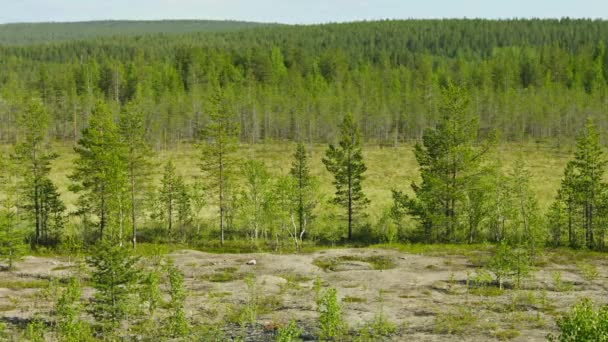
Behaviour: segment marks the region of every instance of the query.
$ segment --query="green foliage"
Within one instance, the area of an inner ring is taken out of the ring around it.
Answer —
[[[95,106],[89,121],[89,125],[83,131],[75,151],[78,157],[75,162],[75,168],[70,177],[72,184],[69,189],[79,195],[79,212],[84,222],[92,222],[98,229],[97,238],[102,239],[107,235],[113,239],[123,239],[123,223],[126,215],[127,193],[127,187],[123,151],[118,129],[113,120],[113,115],[108,106],[100,102]]]
[[[224,234],[227,216],[230,210],[230,197],[231,181],[236,164],[233,154],[236,151],[240,126],[235,120],[231,111],[226,105],[226,97],[227,89],[221,89],[216,84],[209,100],[209,121],[202,132],[203,141],[200,145],[201,151],[201,169],[208,188],[210,192],[217,195],[217,200],[219,212],[220,226],[220,242],[224,245]]]
[[[293,319],[291,319],[288,324],[279,328],[277,332],[276,338],[275,342],[295,342],[301,340],[299,338],[303,331],[302,329],[298,327],[297,322]]]
[[[50,164],[58,156],[52,151],[47,134],[50,118],[45,108],[40,102],[32,100],[26,104],[26,108],[19,117],[20,139],[15,146],[15,153],[13,157],[16,162],[19,174],[23,176],[19,188],[23,193],[25,201],[24,207],[27,211],[29,219],[35,224],[33,244],[40,245],[56,244],[64,224],[64,216],[65,206],[59,197],[57,189],[49,178],[51,168]]]
[[[165,166],[158,197],[160,204],[160,212],[156,215],[165,221],[167,232],[167,240],[170,240],[175,235],[174,226],[174,221],[178,221],[182,232],[185,224],[190,220],[192,213],[190,203],[190,196],[188,192],[184,181],[181,176],[176,174],[176,168],[171,160]]]
[[[499,288],[502,289],[504,281],[513,278],[515,281],[515,287],[520,288],[523,279],[530,275],[531,271],[531,266],[530,257],[526,250],[509,246],[506,242],[502,242],[497,247],[495,253],[487,266],[489,270],[493,272],[496,277],[499,284]]]
[[[573,341],[608,341],[608,306],[604,306],[595,311],[590,299],[584,299],[573,307],[570,311],[560,318],[556,322],[561,334],[557,336],[549,335],[549,340],[566,342]]]
[[[159,285],[160,281],[159,273],[154,270],[149,272],[144,276],[142,281],[140,295],[142,302],[146,304],[150,318],[152,318],[157,308],[163,304],[162,296]]]
[[[28,341],[33,342],[45,342],[45,334],[47,330],[45,323],[41,319],[37,318],[33,318],[27,325],[25,331],[25,335]]]
[[[335,203],[345,208],[347,213],[348,227],[348,240],[352,239],[353,220],[358,208],[363,207],[370,202],[362,191],[362,181],[365,179],[364,174],[367,169],[363,159],[361,138],[358,127],[351,113],[346,113],[340,126],[340,139],[337,147],[330,144],[322,161],[329,172],[333,174],[334,178],[333,184],[336,188],[335,197],[334,199]]]
[[[170,292],[171,300],[169,304],[171,312],[167,322],[167,331],[170,337],[182,337],[187,336],[190,330],[189,324],[185,316],[184,306],[185,302],[186,294],[183,283],[183,275],[176,267],[172,266],[169,269]]]
[[[422,184],[411,183],[415,195],[414,199],[400,191],[393,191],[396,210],[402,208],[419,220],[421,227],[421,237],[425,242],[442,241],[466,241],[473,242],[473,231],[470,223],[468,234],[462,224],[466,206],[466,200],[472,185],[477,185],[475,178],[479,176],[482,158],[490,146],[477,146],[478,119],[470,114],[469,107],[470,98],[465,89],[456,86],[450,83],[443,91],[441,106],[441,116],[436,126],[425,131],[422,144],[417,143],[414,152],[419,165],[422,178]]]
[[[131,104],[123,107],[120,114],[118,122],[118,131],[120,135],[120,139],[124,149],[124,159],[128,180],[129,206],[131,213],[130,217],[132,230],[131,240],[134,248],[136,247],[137,239],[137,219],[142,213],[143,200],[146,194],[149,190],[147,185],[150,181],[153,170],[151,160],[152,152],[146,137],[145,118],[141,107]]]
[[[605,167],[607,163],[600,142],[600,135],[596,131],[592,120],[588,119],[585,128],[577,138],[575,156],[567,165],[559,192],[549,214],[554,244],[560,245],[566,239],[571,247],[585,247],[591,249],[603,249],[605,237],[605,223],[608,218],[608,184],[604,180]]]
[[[252,240],[257,240],[261,236],[268,237],[270,232],[272,215],[277,211],[273,204],[274,199],[273,194],[272,179],[270,174],[265,166],[261,161],[250,160],[243,163],[242,170],[244,177],[244,187],[239,198],[239,203],[238,208],[241,224],[251,230],[248,234]]]
[[[59,298],[55,306],[55,312],[57,319],[56,323],[58,336],[60,341],[71,342],[92,341],[93,339],[89,325],[86,321],[80,319],[80,315],[82,310],[82,305],[80,301],[81,293],[80,285],[78,279],[71,277],[67,286]]]
[[[6,262],[6,265],[9,270],[13,269],[15,262],[19,260],[27,251],[27,245],[24,244],[24,235],[16,226],[16,222],[15,213],[6,209],[0,209],[0,261]]]
[[[100,325],[103,332],[108,332],[118,327],[121,321],[125,318],[131,307],[129,303],[140,277],[139,271],[136,265],[138,258],[131,255],[127,247],[123,247],[107,240],[102,240],[95,246],[91,255],[86,259],[88,266],[92,268],[91,275],[91,285],[96,290],[93,304],[91,308],[91,313]]]
[[[470,331],[477,321],[478,318],[471,308],[461,307],[452,312],[443,312],[436,316],[435,321],[435,331],[445,334],[463,335]]]
[[[585,280],[591,282],[595,280],[599,277],[599,273],[596,266],[595,265],[591,263],[580,262],[576,265]]]
[[[320,340],[332,340],[339,339],[346,333],[347,329],[346,323],[344,322],[340,305],[337,299],[337,292],[335,288],[329,288],[317,298],[317,312],[319,316],[319,329],[320,327],[319,336]]]
[[[301,244],[303,238],[306,233],[307,227],[311,222],[313,218],[313,211],[316,205],[315,195],[316,185],[316,178],[310,174],[309,161],[309,157],[304,144],[300,141],[297,145],[296,150],[293,156],[292,166],[290,170],[290,175],[295,183],[295,189],[292,200],[295,205],[295,214],[297,225],[297,236]]]

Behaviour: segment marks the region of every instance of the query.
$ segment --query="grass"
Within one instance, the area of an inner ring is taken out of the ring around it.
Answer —
[[[352,261],[364,262],[369,264],[373,270],[385,270],[393,268],[396,266],[393,259],[387,256],[370,256],[348,255],[343,256],[335,257],[322,257],[316,258],[312,263],[325,271],[335,271],[340,264]]]
[[[238,269],[234,267],[227,267],[225,268],[221,268],[217,269],[215,273],[210,274],[201,276],[200,279],[219,283],[229,282],[241,279],[243,279],[244,275],[237,273]]]
[[[342,299],[342,302],[347,303],[367,303],[367,299],[366,298],[356,297],[347,296]]]
[[[472,309],[465,307],[460,307],[455,310],[448,312],[442,312],[435,317],[434,329],[436,333],[446,334],[463,335],[470,331],[476,323],[478,319]]]
[[[366,212],[374,218],[392,203],[391,192],[393,188],[409,191],[411,182],[419,179],[418,166],[413,153],[413,144],[409,143],[392,148],[381,148],[376,145],[366,145],[363,150],[367,166],[366,179],[363,185],[367,196],[371,201]],[[496,149],[496,155],[503,163],[504,170],[509,170],[520,155],[524,156],[532,174],[531,184],[538,198],[542,210],[546,210],[555,197],[566,162],[571,156],[570,149],[557,150],[551,145],[503,143]],[[288,171],[295,144],[291,142],[272,143],[240,146],[239,155],[245,159],[254,157],[264,162],[274,175],[285,175]],[[58,187],[61,197],[71,211],[75,207],[77,196],[68,191],[69,180],[68,175],[72,172],[75,156],[71,144],[56,144],[55,149],[60,155],[52,164],[51,178]],[[182,144],[171,150],[158,152],[156,163],[160,165],[170,158],[179,166],[178,172],[188,180],[199,174],[198,159],[198,151],[192,144]],[[320,184],[319,192],[328,196],[333,193],[332,176],[326,171],[321,159],[326,148],[325,144],[312,144],[310,163],[311,173],[319,178]],[[207,208],[202,215],[207,218],[215,218],[215,208]],[[153,184],[160,184],[160,168],[159,168]]]
[[[50,284],[50,280],[44,280],[36,279],[34,280],[0,280],[0,288],[5,288],[13,290],[32,289],[41,289],[48,288]]]

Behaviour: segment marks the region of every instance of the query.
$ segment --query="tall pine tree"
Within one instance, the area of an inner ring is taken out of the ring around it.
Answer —
[[[367,169],[363,159],[361,141],[361,136],[358,128],[351,114],[347,113],[344,117],[340,127],[340,138],[338,146],[330,144],[322,161],[326,167],[328,171],[334,175],[334,179],[333,183],[336,188],[335,196],[334,200],[336,204],[343,206],[347,212],[348,234],[348,240],[352,239],[352,234],[355,215],[358,209],[368,204],[369,202],[362,189],[362,182],[364,179],[364,174]]]
[[[152,163],[151,161],[152,151],[146,139],[143,113],[133,104],[129,104],[122,109],[118,125],[121,141],[125,151],[124,158],[127,173],[129,192],[129,205],[131,213],[131,239],[133,248],[136,248],[137,238],[137,221],[138,217],[141,212],[141,203],[148,189],[147,188],[151,177]]]
[[[298,235],[301,243],[303,239],[306,229],[312,218],[312,212],[315,206],[314,195],[312,191],[314,187],[314,179],[310,174],[310,169],[308,163],[308,155],[305,147],[302,142],[298,142],[293,158],[292,166],[289,174],[295,183],[294,195],[293,202],[295,203],[296,219],[298,230]]]
[[[234,170],[236,161],[234,157],[234,153],[237,148],[239,130],[239,126],[232,114],[225,106],[221,91],[218,87],[212,94],[209,105],[209,120],[202,133],[203,141],[200,146],[201,150],[201,169],[208,184],[209,190],[214,192],[217,196],[219,211],[220,235],[220,239],[222,246],[224,243],[224,234],[226,223],[226,215],[229,208],[228,202],[230,201],[229,191],[230,187],[230,183]]]
[[[113,115],[105,104],[99,102],[94,109],[87,128],[83,130],[81,138],[75,148],[77,156],[75,163],[75,171],[69,176],[73,183],[70,187],[72,191],[79,194],[79,212],[83,217],[85,221],[98,220],[95,224],[99,230],[98,237],[103,238],[107,227],[111,228],[110,234],[115,235],[117,229],[119,237],[122,237],[122,231],[124,220],[124,210],[126,206],[127,188],[123,149],[117,127],[113,120]],[[91,212],[97,217],[88,217]]]
[[[20,138],[15,147],[14,158],[22,176],[21,188],[24,193],[24,206],[35,224],[34,244],[47,244],[51,242],[57,242],[57,236],[63,224],[62,218],[65,207],[60,199],[56,188],[49,178],[51,168],[50,163],[58,156],[53,151],[47,138],[47,131],[50,118],[40,101],[32,100],[26,104],[26,108],[19,117],[20,131]],[[59,218],[53,222],[52,218]]]
[[[422,144],[417,143],[415,147],[415,157],[419,164],[422,180],[421,184],[412,183],[415,198],[398,191],[392,192],[396,206],[404,208],[412,215],[420,220],[423,229],[422,236],[427,242],[438,241],[451,242],[459,240],[464,241],[466,237],[461,217],[464,213],[465,201],[468,188],[472,176],[476,176],[482,157],[488,151],[487,147],[480,148],[476,145],[478,126],[478,120],[468,112],[469,97],[465,90],[450,83],[443,90],[441,108],[441,117],[435,127],[427,129],[423,135]]]

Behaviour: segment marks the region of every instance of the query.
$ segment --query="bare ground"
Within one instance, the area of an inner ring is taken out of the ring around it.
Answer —
[[[585,261],[594,265],[599,275],[593,279],[585,278],[577,263],[568,264],[551,258],[528,279],[521,290],[507,289],[501,292],[494,288],[475,289],[468,285],[479,269],[475,264],[486,256],[481,252],[469,256],[447,255],[440,256],[409,254],[393,250],[392,249],[331,249],[308,254],[212,254],[190,250],[181,250],[168,255],[184,274],[188,295],[186,313],[193,323],[221,326],[228,337],[244,336],[245,340],[258,341],[273,340],[273,330],[293,318],[304,329],[303,340],[315,340],[317,327],[314,282],[319,276],[324,287],[331,286],[337,289],[344,316],[353,337],[357,330],[381,312],[397,327],[394,334],[381,340],[408,341],[483,341],[505,339],[516,341],[545,341],[547,334],[556,332],[555,318],[582,297],[590,297],[597,303],[605,303],[608,264],[603,257]],[[68,277],[76,269],[63,258],[30,257],[18,262],[16,271],[0,273],[0,320],[9,324],[9,328],[27,323],[36,313],[48,314],[51,310],[55,287],[48,285],[48,280]],[[263,307],[254,324],[238,324],[234,314],[250,300],[252,288],[243,280],[247,274],[253,274],[255,281],[253,290]],[[88,288],[84,291],[85,300],[91,296],[92,290]],[[257,259],[257,266],[248,266],[246,261]],[[375,260],[390,261],[387,265],[376,265]],[[559,272],[561,283],[554,279]]]

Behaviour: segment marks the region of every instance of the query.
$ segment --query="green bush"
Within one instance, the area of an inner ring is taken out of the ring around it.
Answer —
[[[302,333],[302,329],[297,326],[297,322],[293,319],[285,326],[279,328],[277,333],[276,340],[278,342],[290,342],[297,341]]]
[[[560,318],[556,322],[560,332],[558,336],[549,335],[548,338],[550,341],[571,342],[603,342],[608,341],[608,305],[603,306],[596,311],[593,307],[590,299],[586,298],[574,306],[570,311]]]
[[[328,340],[339,339],[346,331],[346,324],[343,319],[340,305],[337,299],[337,290],[334,288],[329,288],[317,299],[317,310],[319,314],[320,336],[319,336],[321,340]]]

